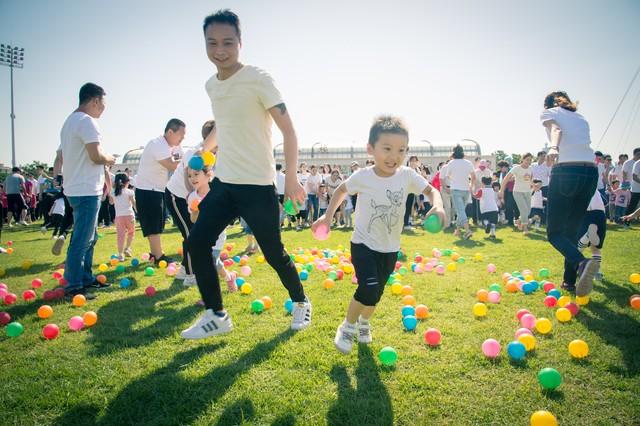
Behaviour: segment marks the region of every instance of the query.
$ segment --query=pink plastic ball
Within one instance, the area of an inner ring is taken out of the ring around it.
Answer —
[[[11,317],[9,313],[5,312],[0,312],[0,326],[4,326],[10,323],[11,321]]]
[[[36,295],[35,291],[31,290],[25,290],[22,295],[23,299],[23,300],[28,301],[34,300],[35,299],[37,295]]]
[[[11,305],[17,301],[17,297],[16,294],[12,293],[7,293],[4,298],[4,304],[9,305]]]
[[[441,332],[437,329],[433,328],[430,328],[425,331],[424,336],[424,342],[431,346],[436,346],[440,344],[441,340]]]
[[[432,272],[434,267],[435,266],[431,263],[427,263],[424,267],[424,271],[428,272]]]
[[[485,356],[492,359],[497,357],[500,353],[501,347],[498,341],[490,338],[484,341],[482,345],[482,351]]]
[[[487,265],[487,271],[490,273],[495,273],[497,269],[496,265],[491,263]]]
[[[242,276],[246,276],[244,277],[250,276],[252,271],[250,266],[246,265],[244,266],[242,266],[240,270]]]
[[[422,274],[424,271],[423,267],[419,264],[415,266],[414,272],[418,274]]]
[[[445,267],[441,265],[438,265],[435,269],[436,273],[439,275],[444,275],[445,271]]]
[[[499,292],[495,291],[490,291],[488,294],[488,301],[495,304],[499,303],[501,299],[501,295]]]
[[[41,279],[37,278],[33,280],[32,280],[31,284],[34,289],[40,288],[42,286],[43,282]]]
[[[147,286],[145,290],[145,294],[150,297],[153,297],[156,293],[156,289],[152,286]]]
[[[547,293],[551,290],[555,288],[555,286],[552,282],[548,282],[548,281],[543,284],[543,290],[546,294]]]
[[[316,240],[323,241],[329,238],[329,234],[330,232],[329,228],[326,224],[322,223],[315,227],[315,228],[312,232],[313,236]]]
[[[69,329],[73,331],[77,331],[81,330],[84,326],[84,321],[82,317],[78,316],[74,316],[68,321],[68,325]]]
[[[572,316],[573,317],[577,315],[580,309],[578,305],[576,303],[572,302],[568,303],[564,306],[564,307],[570,311]]]
[[[150,257],[148,253],[144,253],[140,256],[142,261],[148,261]]]
[[[551,308],[555,306],[557,304],[557,300],[555,297],[551,296],[546,296],[544,300],[544,305]]]
[[[517,311],[516,316],[519,321],[520,321],[523,315],[531,313],[526,309],[521,309]]]
[[[3,300],[6,295],[8,294],[8,290],[5,288],[0,288],[0,300]]]
[[[48,324],[43,328],[42,333],[44,338],[48,340],[51,340],[57,338],[60,332],[60,331],[59,327],[55,324]]]
[[[526,328],[531,329],[535,327],[536,319],[536,318],[533,314],[527,313],[529,314],[524,314],[520,320],[521,325]]]
[[[514,340],[518,340],[518,337],[524,334],[528,334],[533,335],[533,334],[530,329],[526,328],[522,327],[524,328],[520,328],[515,332],[515,336]]]
[[[6,283],[0,283],[0,289],[3,289],[8,290],[8,287]]]

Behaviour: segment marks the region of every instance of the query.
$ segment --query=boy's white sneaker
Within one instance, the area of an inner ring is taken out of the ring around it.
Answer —
[[[338,328],[335,335],[334,342],[335,346],[338,350],[344,354],[348,354],[351,350],[358,331],[356,324],[351,324],[346,321],[344,321]]]
[[[191,287],[197,285],[197,281],[195,275],[191,274],[193,275],[188,275],[184,278],[183,285],[186,287]]]
[[[307,299],[303,302],[294,303],[294,307],[292,313],[293,317],[291,325],[291,330],[301,330],[306,328],[310,325],[312,312],[312,306],[309,300]]]
[[[181,337],[188,339],[200,339],[226,333],[233,330],[233,324],[228,314],[225,314],[223,318],[217,315],[211,309],[207,309],[202,315],[192,326],[181,332]]]
[[[63,235],[56,238],[54,243],[52,247],[52,254],[57,256],[60,255],[65,242],[65,236]]]
[[[591,242],[591,246],[595,247],[599,245],[600,241],[600,236],[599,238],[597,230],[597,225],[593,224],[588,225],[587,234],[590,244]]]
[[[359,343],[368,344],[372,342],[372,337],[370,328],[370,324],[368,320],[364,320],[360,318],[357,325],[358,331],[358,335],[357,339]]]
[[[181,266],[175,276],[177,280],[178,279],[182,280],[185,279],[187,277],[186,270],[184,266]]]

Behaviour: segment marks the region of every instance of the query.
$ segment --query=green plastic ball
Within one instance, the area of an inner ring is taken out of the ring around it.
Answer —
[[[284,203],[284,209],[287,214],[293,216],[297,215],[298,211],[300,210],[302,206],[300,203],[296,203],[296,207],[295,208],[293,202],[291,199],[287,199]]]
[[[550,275],[549,269],[545,268],[541,268],[538,273],[540,278],[548,278]]]
[[[251,303],[251,309],[253,313],[260,313],[264,311],[265,307],[263,300],[257,299]]]
[[[550,368],[543,368],[538,374],[538,379],[541,386],[545,389],[552,390],[557,388],[562,382],[562,378],[560,373],[556,369]]]
[[[6,332],[7,336],[12,337],[17,337],[21,335],[23,333],[24,329],[23,325],[18,322],[12,322],[8,324],[6,328]]]
[[[145,275],[148,276],[152,276],[156,273],[155,272],[154,268],[149,266],[145,270]]]
[[[427,219],[423,221],[423,229],[431,233],[437,233],[441,231],[442,227],[442,225],[438,216],[436,215],[430,215]]]
[[[397,361],[398,355],[395,349],[391,347],[385,347],[380,350],[378,357],[380,361],[386,366],[394,366]]]

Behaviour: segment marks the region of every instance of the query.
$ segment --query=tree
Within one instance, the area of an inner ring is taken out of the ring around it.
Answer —
[[[28,174],[35,176],[37,175],[37,166],[41,166],[45,169],[45,173],[48,168],[48,167],[47,163],[45,163],[38,161],[33,161],[33,162],[22,165],[20,167],[22,171],[23,175]]]
[[[496,163],[501,161],[505,159],[507,156],[507,154],[503,151],[501,150],[497,150],[499,151],[495,151],[492,155],[494,155],[496,159]]]

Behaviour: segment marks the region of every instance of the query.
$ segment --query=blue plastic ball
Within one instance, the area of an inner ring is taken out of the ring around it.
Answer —
[[[235,256],[234,255],[233,260],[235,263],[239,263],[241,259],[240,256]]]
[[[135,267],[139,265],[140,263],[139,259],[135,258],[134,257],[131,261],[131,265]]]
[[[189,160],[188,167],[194,170],[202,170],[204,167],[204,161],[202,157],[200,156],[195,156],[195,155]]]
[[[538,289],[540,286],[538,282],[536,281],[531,281],[528,283],[532,286],[533,290],[534,291],[538,290]]]
[[[284,304],[284,308],[288,313],[292,313],[294,305],[293,301],[290,298],[286,300]]]
[[[415,272],[415,269],[417,265],[416,263],[411,263],[410,268],[412,272]]]
[[[309,275],[308,272],[309,271],[303,270],[300,273],[300,279],[301,281],[305,281],[307,280]]]
[[[236,278],[236,284],[238,287],[239,288],[245,283],[245,279],[241,277],[237,277],[239,278]]]
[[[127,278],[123,278],[120,282],[120,287],[123,288],[127,288],[131,285],[131,281]]]
[[[415,315],[415,309],[413,306],[409,305],[406,305],[402,307],[402,316],[405,317],[411,315]]]
[[[112,254],[110,257],[110,259],[117,259],[118,257],[118,255],[116,254]]]
[[[507,349],[508,355],[514,360],[521,360],[525,357],[526,351],[525,345],[518,341],[513,341],[508,344]]]
[[[402,321],[404,326],[406,330],[411,331],[415,329],[418,323],[417,318],[413,315],[408,315],[404,317]]]
[[[525,283],[522,287],[522,291],[526,294],[528,295],[534,292],[535,290],[535,286],[530,283]]]
[[[559,299],[561,296],[561,294],[560,290],[556,289],[552,289],[547,293],[549,296],[553,296],[554,298]]]

